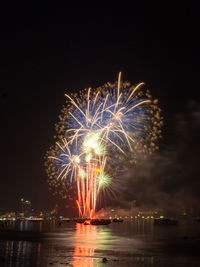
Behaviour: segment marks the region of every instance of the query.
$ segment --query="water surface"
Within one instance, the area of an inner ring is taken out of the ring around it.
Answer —
[[[61,226],[54,222],[32,222],[24,221],[12,223],[5,228],[0,230],[0,266],[20,267],[55,266],[75,266],[79,267],[108,266],[112,266],[159,267],[187,266],[192,267],[200,266],[200,224],[194,220],[181,220],[177,226],[153,226],[153,220],[144,220],[125,221],[122,223],[112,223],[107,226],[84,225],[73,222],[63,222]],[[108,262],[103,262],[104,256]]]

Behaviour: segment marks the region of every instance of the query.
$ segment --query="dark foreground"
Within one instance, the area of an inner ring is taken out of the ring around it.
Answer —
[[[54,222],[17,222],[11,224],[4,229],[0,229],[0,266],[20,267],[55,266],[75,266],[80,267],[105,266],[109,266],[160,267],[172,267],[176,266],[193,267],[200,266],[200,223],[193,220],[181,220],[177,226],[153,226],[153,220],[144,220],[126,221],[122,223],[112,223],[109,225],[85,225],[72,222],[63,222],[61,226]]]

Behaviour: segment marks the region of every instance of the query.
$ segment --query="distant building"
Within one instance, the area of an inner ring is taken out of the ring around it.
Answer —
[[[22,198],[20,202],[20,213],[24,214],[25,217],[30,216],[32,210],[31,207],[31,202],[27,200],[25,200]]]

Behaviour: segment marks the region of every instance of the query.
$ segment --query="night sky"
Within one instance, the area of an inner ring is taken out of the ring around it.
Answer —
[[[174,137],[174,127],[176,114],[184,113],[190,100],[200,103],[199,82],[199,62],[200,58],[198,38],[199,34],[198,8],[194,6],[170,6],[166,3],[162,5],[139,4],[134,7],[126,7],[109,9],[105,8],[54,8],[50,11],[33,8],[18,7],[7,10],[2,10],[0,51],[1,59],[1,96],[0,100],[1,116],[1,145],[0,153],[1,157],[0,186],[0,211],[16,210],[21,197],[32,201],[33,206],[38,209],[52,206],[52,199],[48,192],[48,187],[43,158],[47,149],[54,143],[53,137],[55,133],[54,125],[58,120],[60,110],[65,101],[64,92],[74,92],[87,87],[97,87],[108,81],[114,82],[117,78],[118,72],[122,70],[122,80],[128,80],[133,84],[144,81],[151,92],[154,98],[158,98],[162,109],[165,123],[162,144],[170,145]],[[197,144],[200,139],[195,136]]]

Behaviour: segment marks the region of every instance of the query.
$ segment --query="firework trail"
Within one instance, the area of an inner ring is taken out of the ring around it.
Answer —
[[[131,86],[129,82],[121,82],[121,73],[119,73],[118,81],[114,84],[108,83],[93,90],[91,88],[83,90],[76,94],[70,95],[66,94],[66,104],[62,109],[59,122],[56,126],[57,136],[57,143],[47,153],[46,167],[50,186],[59,189],[60,185],[64,186],[66,191],[71,187],[77,186],[77,199],[76,201],[80,216],[92,218],[95,214],[97,200],[103,191],[111,192],[115,184],[115,180],[119,173],[127,162],[133,164],[139,155],[143,155],[150,154],[158,148],[156,144],[157,140],[161,135],[162,119],[160,115],[161,111],[157,104],[158,100],[153,100],[148,89],[147,91],[142,91],[143,82],[135,86]]]

